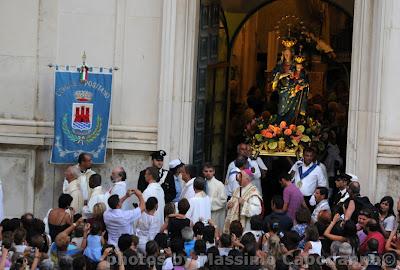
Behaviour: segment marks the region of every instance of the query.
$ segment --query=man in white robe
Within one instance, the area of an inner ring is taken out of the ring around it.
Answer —
[[[89,179],[91,175],[96,174],[94,173],[96,172],[91,169],[92,165],[92,156],[88,153],[81,153],[78,158],[78,164],[74,165],[80,172],[80,174],[78,178],[83,198],[85,201],[89,200],[91,194],[91,190],[89,187]],[[63,193],[67,193],[66,190],[68,183],[68,182],[65,178],[64,180],[63,189]]]
[[[165,202],[164,191],[160,184],[155,180],[158,178],[158,169],[154,167],[148,167],[145,171],[145,179],[148,184],[147,188],[144,190],[143,195],[145,201],[147,201],[147,199],[151,197],[155,197],[157,199],[158,203],[158,208],[154,215],[158,217],[159,223],[160,224],[164,224],[164,212]]]
[[[110,196],[114,195],[118,195],[120,199],[125,196],[125,195],[127,191],[126,180],[127,176],[125,171],[123,167],[119,166],[118,166],[113,169],[110,177],[112,184],[112,185],[107,195]],[[133,208],[132,203],[132,199],[131,197],[129,198],[123,202],[121,210],[130,210]]]
[[[238,181],[240,186],[234,193],[232,197],[228,202],[227,206],[228,210],[223,232],[229,233],[229,227],[232,221],[236,220],[240,221],[245,231],[251,230],[250,222],[251,216],[262,214],[262,198],[256,187],[252,183],[251,179],[252,173],[250,169],[245,169],[240,172],[237,176]]]
[[[92,189],[91,196],[87,204],[83,208],[83,214],[85,218],[89,218],[92,216],[93,210],[94,205],[98,203],[104,203],[107,207],[108,209],[108,205],[107,201],[108,197],[103,191],[103,189],[101,185],[102,182],[101,177],[99,174],[93,174],[89,179],[89,187]]]
[[[189,200],[195,196],[195,192],[193,188],[194,181],[196,176],[197,176],[197,170],[195,166],[193,165],[184,165],[184,169],[182,171],[182,179],[185,183],[182,189],[180,199],[185,198]]]
[[[193,187],[195,192],[195,196],[189,200],[190,207],[186,215],[192,222],[194,224],[199,221],[206,223],[211,219],[211,199],[204,191],[206,183],[205,179],[201,177],[196,177],[194,181]]]
[[[79,169],[74,166],[71,166],[66,169],[65,173],[65,179],[67,180],[68,184],[66,188],[66,194],[70,194],[73,199],[71,206],[74,209],[75,213],[81,213],[82,209],[84,205],[84,201],[82,193],[80,189],[80,184],[79,179],[80,173]]]
[[[259,161],[250,159],[251,151],[251,149],[249,145],[244,143],[240,143],[237,147],[238,158],[240,156],[248,157],[247,158],[248,163],[246,167],[253,170],[253,175],[252,173],[251,179],[253,183],[257,188],[260,194],[262,194],[261,177],[261,172],[260,167],[258,163]],[[236,167],[235,165],[235,161],[232,161],[229,165],[227,170],[226,179],[225,183],[228,183],[230,174]],[[263,169],[263,170],[267,171],[267,168],[264,164]]]
[[[222,228],[224,224],[225,217],[225,213],[227,198],[225,191],[225,187],[223,183],[214,177],[215,173],[215,168],[210,164],[208,163],[203,166],[203,174],[206,180],[206,194],[210,197],[211,201],[211,218],[215,224],[218,228]]]

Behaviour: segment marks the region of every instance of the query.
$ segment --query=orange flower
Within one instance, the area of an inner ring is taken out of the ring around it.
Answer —
[[[286,129],[284,132],[285,135],[288,136],[292,135],[292,130],[290,129]]]
[[[292,124],[289,126],[289,130],[290,129],[293,131],[297,130],[296,129],[296,125]]]
[[[261,135],[264,137],[268,138],[272,138],[273,136],[271,132],[266,129],[265,129],[261,131]]]
[[[278,135],[282,134],[282,129],[278,127],[276,127],[274,128],[274,132],[277,136]]]
[[[276,128],[272,125],[269,125],[268,128],[270,131],[274,131],[275,129]]]
[[[284,121],[283,120],[280,124],[280,128],[284,129],[285,128],[287,127],[287,123]]]

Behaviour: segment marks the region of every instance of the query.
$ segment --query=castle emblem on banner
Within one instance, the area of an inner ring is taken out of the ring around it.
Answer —
[[[96,122],[93,130],[94,112],[94,107],[93,103],[89,103],[92,99],[93,94],[88,91],[75,91],[74,96],[75,102],[72,103],[71,113],[70,128],[68,126],[68,114],[65,114],[63,118],[63,123],[62,127],[63,131],[72,142],[83,144],[93,142],[101,132],[102,121],[100,116],[96,116]]]

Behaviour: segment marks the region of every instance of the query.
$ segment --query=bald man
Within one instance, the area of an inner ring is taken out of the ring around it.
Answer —
[[[65,189],[65,193],[66,193],[72,196],[73,200],[70,206],[74,209],[75,213],[81,213],[82,209],[84,205],[84,200],[81,189],[80,184],[79,178],[81,174],[80,170],[77,167],[73,166],[69,166],[64,173],[66,181],[68,183]]]
[[[126,181],[126,173],[123,167],[119,166],[113,169],[110,177],[112,184],[112,186],[108,193],[109,196],[114,195],[118,195],[120,199],[126,195],[127,189],[125,179]],[[127,210],[131,209],[130,205],[128,201],[125,201],[122,207],[122,209]]]

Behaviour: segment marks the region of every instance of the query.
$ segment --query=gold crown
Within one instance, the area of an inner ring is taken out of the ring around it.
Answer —
[[[304,62],[306,59],[304,56],[298,55],[294,57],[295,62],[300,64]]]
[[[287,39],[283,39],[281,42],[284,47],[289,48],[293,47],[297,42],[297,41],[298,40],[289,38]]]

